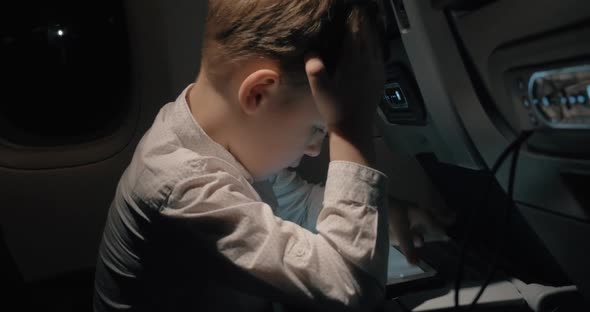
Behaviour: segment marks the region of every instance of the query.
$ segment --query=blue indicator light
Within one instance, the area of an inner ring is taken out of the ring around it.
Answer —
[[[561,98],[561,104],[566,104],[567,102],[567,98],[563,96]]]
[[[577,102],[576,97],[572,96],[570,96],[569,99],[570,104],[576,104]]]

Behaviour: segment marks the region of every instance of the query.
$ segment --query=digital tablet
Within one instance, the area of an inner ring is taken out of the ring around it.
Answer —
[[[417,265],[412,265],[408,263],[405,256],[394,246],[390,246],[388,266],[387,287],[388,297],[401,294],[409,290],[414,290],[421,287],[428,288],[437,284],[437,271],[429,265],[420,259]]]

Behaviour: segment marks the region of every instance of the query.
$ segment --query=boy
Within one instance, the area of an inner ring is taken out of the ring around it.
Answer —
[[[372,120],[384,81],[383,65],[376,10],[370,1],[316,0],[210,0],[200,73],[195,83],[186,88],[175,102],[165,105],[137,147],[133,159],[121,178],[109,213],[97,262],[94,302],[94,311],[271,311],[273,302],[319,310],[372,309],[383,299],[388,248],[385,176],[371,167],[374,152],[372,144]],[[285,168],[297,166],[303,155],[317,156],[327,132],[330,140],[330,164],[325,188],[305,183]],[[401,217],[398,229],[404,234],[408,226]],[[411,242],[402,245],[411,256]]]

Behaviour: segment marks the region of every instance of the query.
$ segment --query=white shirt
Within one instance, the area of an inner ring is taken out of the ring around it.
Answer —
[[[178,98],[161,109],[152,126],[138,144],[132,160],[120,180],[108,216],[99,253],[95,282],[94,311],[271,311],[271,303],[279,302],[329,310],[353,309],[368,310],[384,298],[388,254],[386,178],[381,172],[352,162],[334,161],[330,163],[325,188],[307,183],[292,172],[283,171],[265,182],[253,184],[252,176],[228,151],[208,137],[191,115],[186,99],[187,87]]]

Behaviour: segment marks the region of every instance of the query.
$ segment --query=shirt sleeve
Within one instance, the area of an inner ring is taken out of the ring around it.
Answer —
[[[319,214],[322,208],[325,187],[315,184],[309,183],[300,177],[296,172],[283,170],[272,178],[269,181],[277,201],[276,215],[282,218],[296,223],[312,232],[317,233],[316,225]]]
[[[243,271],[288,298],[295,298],[299,301],[320,308],[350,308],[354,310],[372,309],[384,296],[385,288],[388,243],[385,188],[386,178],[383,174],[370,168],[343,161],[335,161],[330,163],[325,191],[324,204],[318,218],[317,235],[294,223],[275,216],[270,206],[260,201],[249,184],[227,173],[216,171],[189,177],[178,181],[169,196],[167,204],[161,211],[162,216],[175,221],[176,226],[183,227],[198,241],[215,245],[218,252]],[[236,284],[249,291],[266,289],[253,285],[243,285],[247,279],[236,278]],[[271,295],[267,293],[257,293],[264,297]]]

